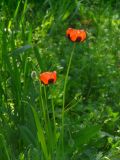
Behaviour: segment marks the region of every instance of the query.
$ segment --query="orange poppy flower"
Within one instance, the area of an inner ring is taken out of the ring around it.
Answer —
[[[50,84],[51,83],[55,83],[57,78],[57,74],[56,71],[52,71],[54,72],[44,72],[40,74],[39,78],[42,83],[46,85]]]
[[[86,38],[86,32],[84,30],[80,30],[76,29],[68,28],[66,32],[66,36],[73,42],[83,42]]]

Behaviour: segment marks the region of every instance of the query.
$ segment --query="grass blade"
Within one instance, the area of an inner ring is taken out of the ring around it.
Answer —
[[[44,153],[44,155],[46,159],[46,160],[50,160],[51,159],[49,155],[48,154],[47,147],[46,143],[45,138],[41,124],[37,113],[33,107],[32,108],[32,109],[34,116],[35,121],[37,129],[37,131],[38,139],[41,145],[42,149]]]

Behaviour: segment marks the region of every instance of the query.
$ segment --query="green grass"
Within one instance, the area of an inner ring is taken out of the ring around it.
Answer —
[[[92,1],[72,1],[62,0],[58,1],[50,0],[41,0],[40,2],[36,0],[26,1],[28,0],[8,1],[2,1],[0,3],[0,68],[0,141],[0,160],[79,160],[119,160],[120,154],[120,89],[119,80],[120,82],[120,54],[120,15],[119,10],[120,6],[120,2],[116,0],[106,1],[102,0]],[[68,27],[72,27],[76,28],[85,29],[87,33],[87,40],[83,43],[73,43],[68,40],[65,35]],[[39,80],[39,73],[46,71],[55,71],[57,72],[57,80],[55,84],[44,86]]]

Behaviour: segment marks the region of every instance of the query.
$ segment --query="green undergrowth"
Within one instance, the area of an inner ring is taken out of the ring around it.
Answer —
[[[79,0],[72,1],[62,0],[58,1],[50,0],[42,0],[40,1],[34,0],[2,1],[0,3],[0,76],[0,136],[0,160],[90,160],[119,160],[120,154],[120,93],[120,35],[120,17],[119,8],[120,4],[118,0],[104,1],[77,1]],[[87,36],[86,40],[82,43],[78,43],[74,44],[66,38],[66,30],[70,27],[86,30]],[[39,74],[45,71],[57,71],[57,83],[45,86],[39,82]]]

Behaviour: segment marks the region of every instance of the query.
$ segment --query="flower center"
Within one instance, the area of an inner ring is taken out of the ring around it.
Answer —
[[[54,81],[54,79],[50,79],[49,78],[48,83],[53,83]]]
[[[76,41],[79,42],[81,41],[81,37],[77,37]]]

